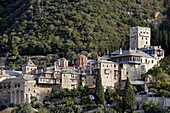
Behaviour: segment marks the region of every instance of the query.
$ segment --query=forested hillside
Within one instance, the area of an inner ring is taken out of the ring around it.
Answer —
[[[129,49],[129,28],[136,26],[148,26],[152,27],[152,45],[161,45],[166,51],[166,55],[170,55],[170,20],[169,22],[170,14],[170,0],[1,0],[0,3],[0,54],[4,53],[9,52],[13,55],[45,55],[51,53],[57,53],[60,57],[66,55],[67,52],[74,51],[78,53],[83,50],[89,52],[96,51],[99,55],[106,54],[107,49],[111,52],[121,47],[124,49]]]

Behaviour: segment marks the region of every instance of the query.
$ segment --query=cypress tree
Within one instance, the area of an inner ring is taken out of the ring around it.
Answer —
[[[132,113],[134,111],[136,103],[135,94],[133,88],[132,88],[128,77],[127,76],[126,86],[125,84],[123,99],[123,111],[125,112],[126,111],[128,113]]]
[[[96,104],[104,104],[104,99],[105,101],[104,96],[104,92],[101,79],[101,73],[99,69],[98,72],[96,81],[95,94],[95,100]]]

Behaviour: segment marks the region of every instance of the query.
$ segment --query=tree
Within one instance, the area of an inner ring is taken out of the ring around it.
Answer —
[[[33,108],[35,105],[36,100],[37,102],[37,97],[33,96],[31,96],[30,98],[31,100],[31,104]]]
[[[143,107],[145,113],[162,113],[163,112],[158,104],[158,103],[151,101],[149,102],[145,102],[145,105]]]
[[[131,86],[129,78],[127,76],[126,84],[124,89],[123,102],[123,109],[124,113],[125,111],[129,113],[132,113],[134,111],[136,103],[134,90],[133,89]]]
[[[118,96],[116,92],[112,87],[108,87],[106,90],[105,94],[105,98],[107,102],[107,104],[113,104],[116,99],[118,98]]]
[[[97,59],[98,54],[96,53],[98,52],[91,52],[91,58],[93,59]]]
[[[95,93],[95,100],[96,104],[104,104],[104,99],[105,101],[104,96],[104,92],[102,84],[101,75],[100,69],[99,71],[98,69],[96,82]]]
[[[18,48],[17,44],[13,41],[12,40],[11,47],[10,49],[12,50],[10,50],[11,54],[15,56],[19,54],[18,49]]]
[[[87,58],[88,56],[88,52],[86,51],[82,51],[81,54],[86,56]]]
[[[80,104],[83,105],[90,105],[91,103],[91,98],[90,100],[89,96],[85,97],[82,97],[81,100]]]
[[[74,105],[73,107],[72,105],[72,109],[73,109],[75,113],[82,113],[82,109],[83,111],[82,106],[78,105]]]
[[[119,97],[117,100],[115,105],[113,105],[113,107],[117,112],[118,113],[122,113],[123,111],[123,101],[122,97]]]
[[[49,112],[52,113],[82,113],[82,109],[83,110],[81,106],[79,105],[68,106],[64,105],[58,105],[54,106],[56,105],[51,104],[48,109],[49,109]]]
[[[75,52],[73,50],[72,52],[68,52],[66,55],[67,59],[70,60],[75,60],[77,56]]]
[[[68,97],[69,98],[66,97],[64,101],[64,103],[68,106],[74,105],[74,102],[72,98]]]
[[[31,113],[32,110],[30,109],[32,109],[31,104],[30,104],[26,102],[27,103],[21,103],[15,107],[12,111],[12,113]]]
[[[71,63],[72,65],[77,56],[75,52],[73,50],[72,52],[68,52],[66,55],[67,59],[71,61]]]
[[[63,93],[61,92],[65,91],[60,87],[62,86],[55,86],[54,88],[53,86],[50,96],[51,99],[62,99],[63,97]]]

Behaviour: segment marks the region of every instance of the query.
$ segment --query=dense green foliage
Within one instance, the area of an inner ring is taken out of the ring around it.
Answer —
[[[49,54],[46,56],[39,56],[31,57],[31,59],[35,64],[36,66],[37,64],[38,68],[43,68],[54,65],[54,62],[59,58],[57,54]],[[6,69],[12,70],[16,70],[21,71],[22,69],[22,65],[23,65],[28,61],[29,57],[25,56],[23,56],[17,55],[19,56],[15,56],[17,57],[13,59],[14,58],[8,58],[6,64],[7,65]]]
[[[128,113],[132,113],[134,111],[136,103],[135,94],[135,93],[130,83],[130,81],[128,77],[127,76],[126,84],[124,89],[123,102],[123,111],[125,112],[126,111]]]
[[[108,87],[106,90],[105,95],[105,99],[108,105],[109,104],[113,104],[118,98],[118,94],[112,87]]]
[[[160,62],[160,68],[162,68],[162,72],[163,71],[169,75],[170,75],[170,56],[163,58]]]
[[[96,51],[100,55],[105,54],[108,49],[111,52],[121,47],[124,49],[128,49],[129,39],[129,28],[133,26],[149,26],[148,22],[156,19],[155,14],[156,12],[160,12],[164,15],[170,15],[168,6],[170,6],[170,4],[168,0],[128,0],[56,0],[2,0],[0,3],[0,50],[4,53],[9,52],[13,55],[39,55],[51,53],[57,53],[60,57],[65,55],[69,52],[75,51],[75,53],[80,53],[80,51],[84,50],[88,52]],[[170,49],[169,28],[168,30],[169,24],[162,24],[159,29],[152,31],[153,37],[152,36],[153,45],[160,45],[160,41],[162,46],[166,50]],[[167,23],[168,18],[164,21]],[[167,54],[169,54],[167,50]]]
[[[152,81],[151,82],[150,88],[149,86],[151,92],[155,92],[157,95],[161,96],[170,97],[170,82],[169,75],[166,74],[162,72],[161,74],[161,72],[159,73],[155,76],[154,76]]]
[[[12,110],[12,113],[31,113],[32,110],[30,109],[32,109],[31,104],[27,103],[21,103],[15,107],[16,108]]]
[[[102,83],[101,75],[101,71],[99,70],[98,69],[96,82],[95,93],[95,100],[96,104],[102,104],[103,106],[105,98],[104,97],[104,91]]]
[[[72,105],[77,104],[79,103],[73,101],[73,99],[80,99],[80,103],[78,104],[83,105],[89,105],[91,104],[91,100],[88,95],[92,93],[90,92],[93,92],[91,88],[90,90],[87,86],[76,89],[71,89],[73,90],[66,89],[68,88],[63,89],[59,86],[54,86],[52,89],[51,96],[50,94],[50,99],[44,101],[49,101],[53,102],[60,101],[60,103],[65,104],[68,106],[68,105]],[[63,98],[64,100],[64,101],[62,100]]]
[[[170,97],[170,78],[169,80],[170,74],[170,56],[163,58],[160,62],[160,66],[156,66],[149,70],[148,71],[147,73],[142,76],[143,80],[148,74],[151,75],[152,75],[152,78],[153,76],[150,86],[149,84],[149,89],[151,92],[155,92],[158,96],[161,96]]]
[[[145,105],[143,107],[145,113],[163,113],[163,112],[158,104],[158,103],[151,101],[149,102],[145,102]]]
[[[31,102],[32,107],[35,107],[35,104],[38,99],[36,98],[38,97],[32,96],[30,97],[31,101],[30,104]]]
[[[82,97],[81,100],[80,104],[83,105],[90,105],[91,103],[91,99],[90,98],[86,96],[87,97]]]
[[[81,113],[83,109],[82,110],[82,106],[78,105],[71,106],[63,105],[56,105],[50,104],[52,105],[48,106],[49,113]]]
[[[1,111],[7,108],[7,106],[5,105],[1,105],[0,107],[0,111]]]
[[[52,88],[52,91],[50,97],[52,100],[53,101],[55,101],[55,99],[58,100],[59,99],[63,99],[64,97],[68,97],[72,96],[69,90],[70,89],[62,89],[61,86],[57,86],[59,85],[55,86]]]

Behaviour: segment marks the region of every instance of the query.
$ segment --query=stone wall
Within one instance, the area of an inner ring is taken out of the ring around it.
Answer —
[[[139,110],[142,110],[142,106],[146,103],[144,102],[150,102],[151,100],[158,103],[159,104],[161,108],[166,109],[169,105],[170,107],[170,98],[156,97],[148,97],[148,95],[137,95],[135,96],[136,98],[136,102],[139,107]]]

